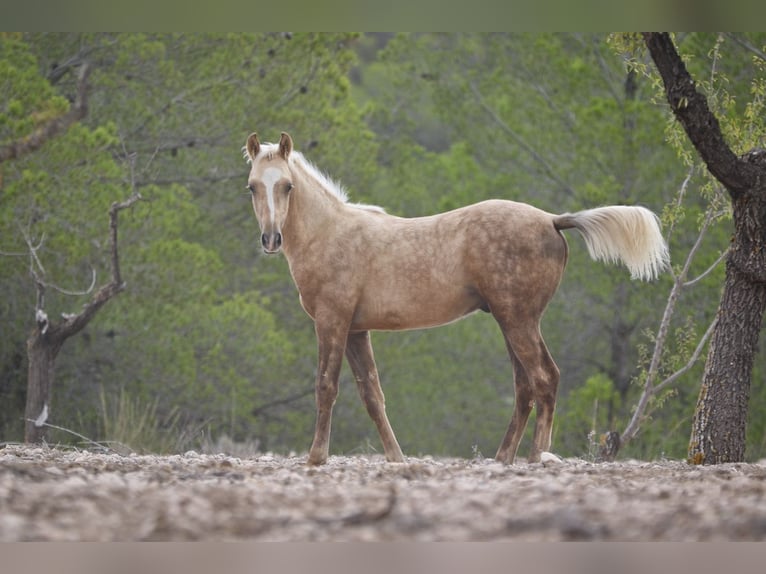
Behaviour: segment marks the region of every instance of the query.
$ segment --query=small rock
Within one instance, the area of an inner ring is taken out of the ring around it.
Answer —
[[[563,459],[552,453],[548,452],[541,452],[541,463],[546,464],[551,464],[549,463],[558,464],[563,464]]]

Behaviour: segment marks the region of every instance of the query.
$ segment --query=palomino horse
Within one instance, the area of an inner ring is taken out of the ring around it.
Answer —
[[[318,368],[316,376],[316,428],[307,463],[324,464],[328,457],[332,410],[338,394],[338,380],[344,353],[353,372],[363,403],[378,429],[387,461],[402,462],[403,454],[386,415],[384,399],[371,346],[369,331],[425,328],[448,323],[481,309],[492,314],[501,328],[513,366],[516,407],[495,458],[499,461],[512,464],[533,405],[538,410],[529,461],[539,461],[542,452],[549,450],[559,374],[540,333],[540,318],[560,283],[569,251],[561,230],[575,228],[584,236],[591,258],[625,263],[633,278],[652,279],[667,265],[668,253],[656,215],[643,207],[609,206],[556,216],[529,205],[505,200],[489,200],[437,215],[413,218],[395,217],[378,207],[349,203],[345,191],[326,177],[294,149],[290,135],[282,132],[279,144],[261,143],[254,132],[246,139],[246,157],[251,165],[248,183],[265,253],[284,252],[304,309],[314,321],[318,347]]]

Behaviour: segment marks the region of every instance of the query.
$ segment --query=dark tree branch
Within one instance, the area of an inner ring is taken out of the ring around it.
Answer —
[[[111,280],[97,291],[89,302],[84,305],[83,309],[79,314],[66,316],[64,321],[54,326],[52,330],[56,337],[60,337],[62,342],[82,330],[90,321],[104,304],[124,289],[125,285],[121,277],[118,248],[118,216],[120,211],[128,208],[141,199],[141,195],[136,192],[124,202],[114,202],[109,210],[110,224],[111,259],[112,275]]]
[[[40,275],[44,273],[42,266],[34,253],[36,249],[27,237],[31,255],[30,269],[37,288],[36,327],[26,342],[29,367],[25,413],[25,442],[35,443],[44,440],[45,424],[50,412],[51,393],[55,376],[55,360],[65,341],[82,330],[96,314],[110,299],[123,290],[125,286],[120,273],[118,249],[118,217],[121,210],[128,208],[141,199],[140,195],[136,190],[127,201],[113,203],[109,211],[110,221],[111,261],[112,273],[111,280],[100,288],[83,307],[81,313],[69,315],[62,315],[62,321],[51,322],[43,309],[45,284]],[[34,265],[40,268],[39,275]]]
[[[62,64],[53,64],[47,76],[48,81],[53,85],[57,84],[72,70],[82,66],[84,62],[83,58],[85,54],[82,51],[63,62]]]
[[[20,158],[37,150],[54,137],[85,117],[87,113],[87,103],[88,77],[90,73],[90,66],[86,63],[80,67],[78,76],[77,93],[75,100],[68,112],[45,123],[31,134],[8,145],[0,147],[0,164],[6,161]]]
[[[719,122],[709,108],[705,96],[698,91],[695,84],[668,33],[643,33],[644,40],[663,81],[666,95],[671,109],[710,171],[726,188],[733,201],[755,187],[759,170],[738,158],[724,139]]]
[[[668,101],[673,112],[712,175],[722,183],[731,197],[734,234],[726,258],[726,276],[716,319],[704,336],[710,336],[709,350],[694,416],[688,450],[688,460],[693,464],[713,464],[744,461],[746,425],[753,365],[766,304],[766,150],[756,149],[737,157],[724,139],[720,125],[708,106],[705,96],[698,92],[668,33],[644,33],[644,39],[662,79]],[[656,385],[656,389],[672,382],[672,377]],[[704,345],[701,341],[694,355],[698,355]]]

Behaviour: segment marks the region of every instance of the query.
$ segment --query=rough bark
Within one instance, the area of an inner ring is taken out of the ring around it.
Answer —
[[[745,456],[745,434],[753,360],[757,350],[763,314],[766,309],[766,191],[762,184],[733,200],[735,231],[734,238],[726,264],[725,284],[718,312],[718,325],[713,334],[693,423],[689,447],[689,460],[696,464],[712,464],[743,461]],[[766,153],[752,153],[747,156],[763,164],[763,181],[766,181]]]
[[[42,442],[45,437],[45,428],[44,423],[47,417],[54,377],[54,369],[55,357],[58,352],[55,344],[37,329],[27,341],[28,373],[27,395],[25,413],[25,442]]]
[[[726,281],[718,313],[719,322],[712,338],[699,396],[694,416],[689,447],[689,461],[695,464],[715,464],[729,462],[740,462],[744,460],[746,425],[753,358],[756,351],[762,316],[766,305],[766,290],[763,284],[755,284],[742,275],[729,260],[726,267]]]
[[[78,314],[64,316],[61,321],[51,322],[42,308],[43,299],[42,294],[46,286],[42,279],[34,274],[38,292],[38,301],[36,315],[36,326],[27,341],[28,371],[27,395],[25,413],[25,442],[32,443],[42,442],[45,438],[45,421],[51,412],[51,396],[55,374],[55,360],[65,341],[82,330],[108,301],[124,289],[119,266],[118,241],[118,214],[120,210],[128,208],[141,198],[139,194],[134,194],[127,201],[112,204],[109,212],[110,218],[111,258],[112,273],[111,280],[100,288]]]
[[[697,464],[712,464],[744,461],[746,421],[753,361],[757,347],[763,313],[766,308],[766,150],[755,150],[738,157],[725,141],[717,119],[708,107],[706,97],[698,91],[669,35],[665,33],[645,33],[644,39],[653,60],[662,78],[670,107],[713,176],[723,184],[731,198],[735,231],[726,261],[726,277],[693,421],[688,453],[690,462]]]

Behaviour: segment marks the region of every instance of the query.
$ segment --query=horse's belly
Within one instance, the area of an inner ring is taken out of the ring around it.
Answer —
[[[484,303],[476,294],[466,289],[457,289],[452,292],[432,293],[428,296],[424,294],[408,297],[404,300],[382,296],[363,298],[354,313],[351,330],[396,330],[428,328],[453,322],[483,307]]]

